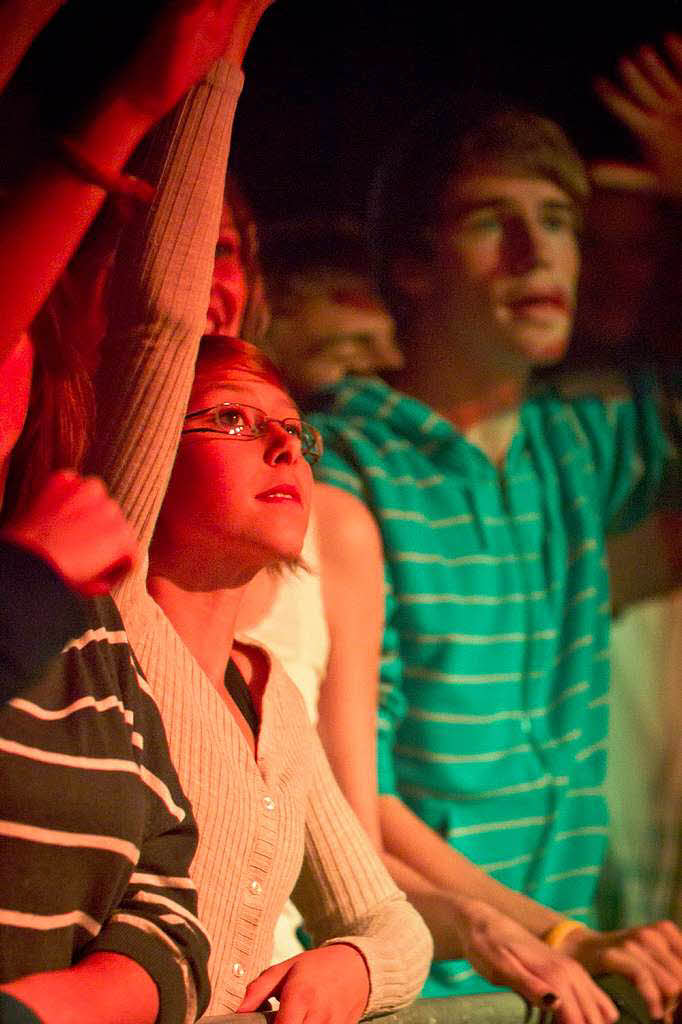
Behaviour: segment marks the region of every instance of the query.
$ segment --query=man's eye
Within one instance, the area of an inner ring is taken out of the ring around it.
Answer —
[[[553,232],[567,231],[576,232],[576,217],[569,211],[559,211],[545,214],[543,221],[544,226],[549,230]]]
[[[493,211],[481,211],[466,218],[463,225],[465,231],[473,233],[485,233],[495,231],[501,229],[502,225],[502,219],[499,214]]]

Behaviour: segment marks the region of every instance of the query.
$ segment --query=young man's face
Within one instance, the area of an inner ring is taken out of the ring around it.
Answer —
[[[467,350],[491,353],[507,364],[526,367],[557,361],[565,352],[573,320],[579,262],[575,207],[567,194],[549,180],[487,173],[453,180],[445,199],[441,219],[434,238],[434,259],[429,275],[435,314],[452,326],[453,339],[465,339]]]

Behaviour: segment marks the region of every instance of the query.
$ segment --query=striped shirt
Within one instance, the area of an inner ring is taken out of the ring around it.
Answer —
[[[520,425],[502,468],[497,468],[443,418],[424,405],[372,378],[342,381],[325,413],[312,417],[324,435],[326,452],[319,466],[319,479],[351,491],[367,503],[381,526],[386,562],[386,621],[382,655],[378,746],[380,790],[400,797],[451,844],[502,883],[568,915],[589,921],[607,834],[607,814],[603,791],[607,724],[609,592],[604,546],[605,529],[625,528],[643,515],[660,478],[667,448],[652,401],[625,397],[605,403],[592,397],[569,402],[550,395],[527,400],[520,412]],[[463,961],[435,963],[424,995],[485,991],[487,986]]]
[[[31,682],[38,678],[53,657],[57,655],[68,640],[83,633],[85,626],[81,602],[76,594],[44,560],[26,549],[6,541],[0,541],[0,579],[4,582],[6,599],[0,603],[0,703],[8,700]],[[25,627],[40,622],[40,631]],[[44,613],[47,607],[50,611],[49,617]]]
[[[81,603],[87,627],[83,635],[69,641],[43,674],[0,710],[0,983],[34,972],[68,967],[92,952],[119,952],[137,961],[156,982],[160,999],[159,1022],[190,1022],[208,1002],[208,942],[196,918],[196,892],[187,872],[197,844],[193,815],[173,769],[158,708],[135,663],[120,618],[110,598]]]

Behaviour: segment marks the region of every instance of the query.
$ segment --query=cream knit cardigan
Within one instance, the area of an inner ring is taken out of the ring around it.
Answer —
[[[316,942],[342,940],[359,949],[368,965],[371,989],[366,1013],[385,1012],[410,1002],[418,993],[429,968],[432,942],[424,923],[392,882],[337,787],[297,690],[273,658],[265,694],[255,762],[229,710],[145,587],[147,559],[116,593],[129,637],[159,704],[179,778],[191,801],[199,828],[199,845],[191,872],[198,890],[199,912],[213,942],[209,970],[213,991],[209,1014],[236,1011],[248,983],[269,964],[274,924],[297,878],[295,899]],[[98,427],[89,467],[101,473],[135,527],[146,553],[168,481],[190,390],[199,340],[204,328],[221,207],[230,132],[242,73],[220,61],[207,81],[196,87],[181,107],[170,129],[158,132],[141,172],[160,183],[155,203],[126,228],[112,287],[116,314],[103,349],[98,398]]]

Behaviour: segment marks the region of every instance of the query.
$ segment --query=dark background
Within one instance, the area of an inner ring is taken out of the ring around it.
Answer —
[[[663,0],[568,2],[555,0],[541,7],[524,2],[401,0],[278,0],[265,14],[246,57],[246,86],[237,113],[231,163],[258,215],[267,220],[325,210],[362,215],[372,168],[406,120],[444,88],[480,87],[506,93],[559,120],[586,155],[633,155],[627,134],[601,109],[590,88],[594,74],[613,74],[618,56],[647,41],[660,45],[662,32],[673,27],[682,30],[682,0]],[[64,127],[64,111],[76,111],[125,58],[165,0],[69,0],[30,52],[13,84],[0,101],[0,132],[13,143],[0,150],[0,181],[22,171],[24,152]]]
[[[312,211],[332,210],[361,215],[373,165],[408,117],[443,88],[474,86],[505,92],[558,119],[586,155],[635,155],[627,136],[601,108],[591,89],[594,74],[613,74],[618,56],[647,41],[660,45],[663,31],[682,27],[681,0],[654,0],[632,4],[595,1],[591,4],[546,3],[544,9],[527,4],[401,2],[381,0],[315,3],[306,0],[280,0],[266,13],[249,50],[245,66],[246,83],[235,126],[232,165],[259,215],[268,220]]]

